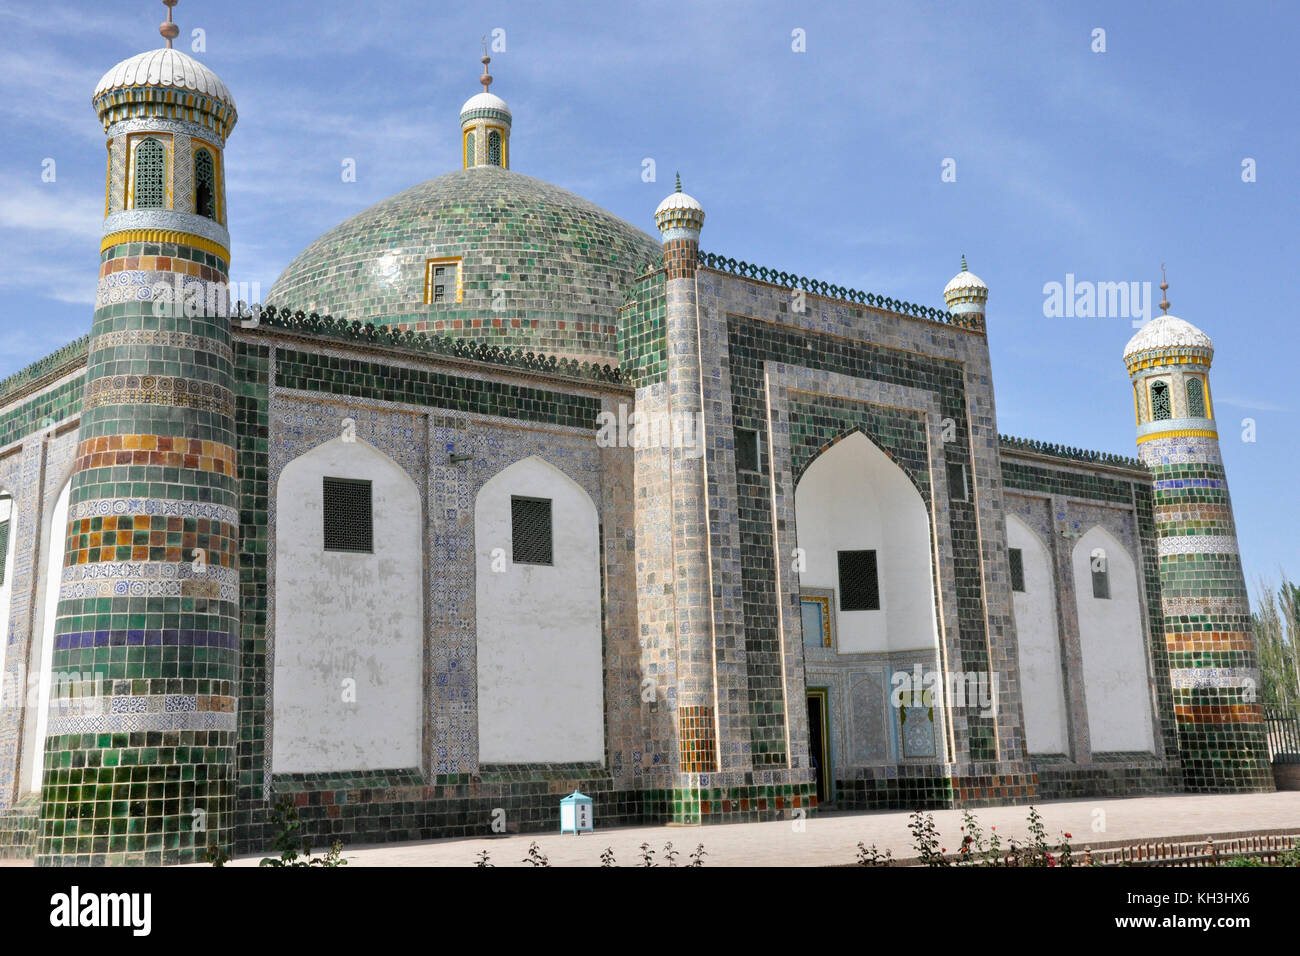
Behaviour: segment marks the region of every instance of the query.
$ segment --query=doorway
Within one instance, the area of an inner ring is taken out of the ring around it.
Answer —
[[[807,693],[807,702],[809,737],[809,753],[810,765],[815,770],[816,792],[818,806],[823,806],[829,802],[831,794],[831,769],[828,744],[829,734],[828,688],[808,688]]]

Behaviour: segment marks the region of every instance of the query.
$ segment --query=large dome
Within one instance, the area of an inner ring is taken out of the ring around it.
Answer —
[[[542,353],[613,364],[618,361],[616,317],[625,292],[643,265],[661,253],[661,245],[647,234],[588,201],[561,188],[496,166],[482,165],[440,176],[404,191],[361,212],[321,236],[292,261],[275,282],[266,301],[271,304],[395,327],[525,348]],[[442,301],[426,302],[435,284],[442,289]],[[432,279],[429,260],[453,260],[432,265],[444,271]],[[459,262],[460,302],[457,298],[457,258]]]

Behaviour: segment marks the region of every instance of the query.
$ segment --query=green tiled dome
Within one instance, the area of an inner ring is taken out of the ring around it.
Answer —
[[[275,305],[418,331],[438,333],[605,363],[617,363],[617,313],[625,292],[643,265],[661,253],[660,244],[644,232],[569,191],[499,167],[486,165],[456,171],[410,188],[350,218],[309,245],[278,277],[266,301]],[[444,301],[425,304],[427,261],[461,258],[462,299],[456,302],[454,266],[444,276]]]

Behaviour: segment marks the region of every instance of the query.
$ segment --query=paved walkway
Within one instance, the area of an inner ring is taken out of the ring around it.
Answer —
[[[656,826],[609,829],[581,836],[546,833],[351,847],[344,851],[349,866],[470,866],[485,848],[495,866],[520,866],[533,840],[554,866],[598,866],[601,851],[612,846],[619,866],[637,865],[640,843],[650,842],[659,860],[667,840],[679,851],[678,866],[687,863],[689,853],[700,842],[706,846],[705,866],[823,866],[855,863],[857,842],[892,850],[895,860],[915,856],[907,826],[909,812],[831,812],[805,821],[801,833],[788,821],[692,827]],[[1070,831],[1076,852],[1086,847],[1181,837],[1239,834],[1286,828],[1300,831],[1300,790],[1265,794],[1235,795],[1185,795],[1038,803],[1050,841],[1059,840],[1061,831]],[[980,808],[974,811],[984,829],[995,826],[1005,845],[1013,838],[1025,841],[1028,806]],[[952,852],[960,845],[961,810],[933,810],[942,845]],[[257,866],[260,855],[232,860],[232,866]]]

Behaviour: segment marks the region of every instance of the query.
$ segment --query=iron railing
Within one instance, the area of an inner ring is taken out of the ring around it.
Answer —
[[[1300,764],[1300,712],[1277,705],[1265,705],[1264,715],[1271,758],[1273,763]]]

